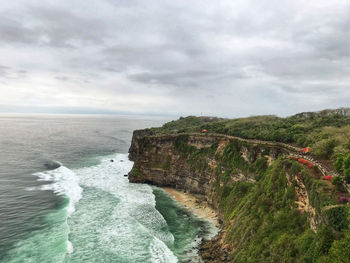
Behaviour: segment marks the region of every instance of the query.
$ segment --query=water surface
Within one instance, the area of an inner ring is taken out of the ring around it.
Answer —
[[[161,189],[142,184],[130,184],[124,175],[133,167],[127,156],[133,129],[162,125],[166,120],[157,118],[110,116],[61,116],[0,116],[0,262],[163,262],[197,262],[197,249],[201,238],[212,235],[215,231],[209,223],[195,217],[178,204]]]

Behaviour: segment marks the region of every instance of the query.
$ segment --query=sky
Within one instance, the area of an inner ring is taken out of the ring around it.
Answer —
[[[299,112],[344,107],[350,107],[350,0],[216,0],[39,0],[12,0],[0,2],[0,112],[148,114],[181,116],[190,115],[203,115],[231,117],[271,114],[286,116]]]

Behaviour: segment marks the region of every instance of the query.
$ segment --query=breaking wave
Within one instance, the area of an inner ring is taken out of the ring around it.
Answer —
[[[158,263],[198,262],[198,246],[201,240],[200,232],[203,224],[193,218],[161,189],[142,184],[131,184],[125,175],[131,170],[133,163],[128,160],[127,154],[116,154],[106,157],[100,157],[98,165],[71,170],[57,162],[51,162],[50,167],[58,166],[52,170],[34,174],[43,185],[30,188],[26,190],[52,191],[63,199],[62,205],[48,214],[46,219],[47,227],[38,231],[34,231],[31,237],[18,243],[6,259],[8,263],[21,262],[56,262],[110,262],[127,263],[131,262]]]

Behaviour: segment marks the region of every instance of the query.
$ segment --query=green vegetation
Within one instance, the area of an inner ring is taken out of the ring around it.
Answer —
[[[317,214],[322,214],[322,211],[324,207],[338,204],[337,197],[338,199],[337,191],[328,182],[311,177],[312,176],[305,175],[304,177],[304,181],[309,193],[309,197],[311,204],[316,210]]]
[[[334,166],[337,171],[344,174],[345,180],[348,183],[350,183],[350,155],[349,153],[347,154],[338,154],[338,155],[334,163]]]
[[[348,232],[345,234],[345,238],[341,239],[342,240],[337,240],[333,242],[332,246],[329,251],[329,257],[332,261],[330,262],[340,263],[344,263],[349,262],[350,256],[350,232]]]
[[[344,206],[340,206],[327,210],[327,217],[331,226],[336,230],[340,231],[346,229],[348,229],[349,222],[348,217],[348,208]]]
[[[234,222],[228,225],[228,240],[236,249],[235,258],[237,262],[290,262],[301,257],[302,253],[299,250],[299,236],[303,234],[308,228],[306,215],[300,215],[295,207],[294,198],[294,188],[287,184],[285,165],[285,160],[280,159],[271,167],[267,169],[259,181],[255,184],[244,182],[235,182],[231,187],[223,186],[226,191],[217,191],[222,194],[219,198],[220,202],[220,207],[224,212],[224,216],[227,222]]]
[[[339,176],[334,176],[332,179],[332,184],[336,187],[338,191],[342,192],[345,191],[343,184],[343,179]]]
[[[303,214],[298,211],[295,204],[295,192],[294,187],[295,183],[288,185],[285,172],[292,174],[301,174],[306,178],[310,178],[304,167],[295,162],[281,158],[262,173],[260,180],[255,183],[250,183],[239,181],[229,185],[226,176],[220,176],[217,185],[217,192],[220,200],[219,205],[224,214],[227,230],[227,241],[235,248],[234,257],[236,262],[348,262],[346,261],[337,261],[330,257],[329,251],[342,250],[342,253],[349,253],[338,245],[343,243],[343,235],[341,231],[348,229],[348,208],[343,206],[330,209],[323,213],[322,208],[328,205],[335,204],[334,191],[327,183],[313,178],[308,180],[312,202],[318,209],[319,216],[327,218],[329,225],[320,225],[317,234],[310,230],[307,218],[307,214]],[[317,192],[325,190],[320,196]]]
[[[140,177],[141,173],[138,168],[137,169],[134,165],[132,169],[130,172],[130,174],[131,174],[138,177],[139,175]]]
[[[311,114],[311,116],[297,115],[286,118],[281,118],[274,116],[261,116],[237,119],[233,120],[191,116],[167,123],[163,127],[150,129],[150,135],[178,134],[174,140],[174,148],[186,161],[189,168],[200,176],[208,171],[213,172],[209,166],[210,161],[215,160],[215,179],[212,186],[215,190],[218,206],[223,216],[226,230],[226,241],[233,249],[234,262],[297,262],[326,263],[350,262],[350,206],[339,204],[339,192],[344,192],[343,179],[350,183],[350,118],[339,114],[323,115]],[[189,144],[190,133],[200,133],[205,128],[208,136],[212,134],[222,134],[254,139],[281,142],[311,147],[313,155],[326,159],[332,159],[336,170],[345,177],[334,176],[331,183],[320,179],[320,172],[316,169],[312,170],[281,155],[269,166],[265,156],[275,152],[268,146],[256,146],[237,140],[231,140],[224,149],[218,150],[218,144],[199,149]],[[316,215],[300,211],[296,204],[296,188],[300,189],[295,177],[304,182],[311,206],[315,209]],[[311,231],[309,219],[311,215],[317,223],[317,232]],[[154,166],[167,168],[169,164],[165,161]]]
[[[174,148],[180,153],[183,158],[187,159],[187,163],[188,163],[192,171],[202,172],[206,170],[208,167],[208,158],[213,158],[215,155],[216,150],[219,144],[215,143],[210,147],[198,149],[192,146],[188,145],[188,141],[189,137],[188,135],[180,135],[175,139],[174,144]]]
[[[224,119],[204,117],[197,117],[191,116],[167,123],[162,128],[151,128],[152,134],[184,133],[195,132],[200,132],[205,129],[210,133],[216,133],[236,136],[244,138],[265,140],[296,144],[302,147],[311,146],[312,154],[316,155],[323,158],[331,158],[335,159],[337,155],[350,153],[350,118],[339,114],[333,114],[329,115],[315,115],[310,117],[306,117],[301,115],[295,115],[290,117],[284,118],[273,116],[257,116],[245,118],[233,119]]]
[[[189,136],[185,134],[177,137],[174,143],[175,147],[187,161],[192,170],[199,174],[208,169],[208,158],[214,158],[219,165],[216,169],[217,180],[214,185],[216,191],[219,207],[223,214],[227,233],[226,240],[234,249],[234,259],[238,262],[347,262],[334,260],[330,255],[339,250],[344,254],[349,253],[341,248],[344,239],[349,238],[344,234],[348,231],[349,219],[349,208],[345,206],[338,206],[337,197],[339,192],[328,182],[320,180],[309,175],[306,168],[297,162],[286,159],[282,156],[269,167],[265,158],[260,156],[251,165],[241,156],[240,151],[242,147],[248,147],[249,152],[254,152],[249,147],[253,147],[242,142],[233,141],[226,146],[222,155],[216,154],[217,144],[207,148],[198,149],[188,144]],[[301,213],[297,208],[295,202],[295,187],[297,183],[288,184],[286,174],[297,175],[302,177],[309,191],[310,201],[321,221],[317,234],[310,229],[307,213]],[[257,181],[253,183],[245,181],[232,181],[232,177],[238,174],[250,175],[254,173]],[[268,147],[263,153],[268,154]]]
[[[225,149],[223,155],[216,155],[218,144],[214,143],[209,147],[198,149],[188,144],[189,135],[185,134],[176,137],[174,143],[174,148],[180,153],[181,157],[186,159],[189,166],[192,171],[203,172],[208,168],[208,159],[215,159],[219,164],[217,171],[226,170],[221,176],[224,178],[230,178],[231,175],[236,175],[239,171],[248,174],[256,174],[256,179],[258,179],[267,168],[267,159],[261,156],[250,165],[240,154],[239,152],[242,146],[249,148],[253,146],[243,143],[245,142],[234,141],[228,144]],[[266,145],[265,154],[270,151]]]
[[[310,176],[306,168],[297,162],[286,159],[282,156],[269,167],[265,158],[260,156],[251,165],[240,155],[241,147],[248,147],[249,152],[254,152],[249,147],[253,147],[242,142],[233,141],[226,146],[222,155],[215,154],[217,147],[216,143],[211,147],[199,149],[188,145],[189,136],[184,134],[177,137],[174,143],[175,147],[187,161],[192,170],[201,173],[207,169],[208,158],[214,158],[219,165],[216,169],[216,179],[215,186],[219,207],[223,214],[226,226],[227,236],[227,242],[235,248],[234,257],[237,262],[347,262],[334,260],[330,255],[341,249],[343,254],[349,253],[340,247],[343,242],[349,223],[349,208],[345,206],[337,206],[338,191],[328,182]],[[301,213],[297,208],[295,202],[295,187],[297,183],[288,184],[286,174],[301,176],[309,190],[310,202],[315,209],[319,218],[323,218],[320,223],[317,234],[310,229],[306,213]],[[231,181],[237,173],[247,175],[255,174],[256,183],[244,181]],[[264,149],[264,154],[268,154],[269,149]]]
[[[217,123],[224,120],[225,119],[214,117],[203,117],[190,116],[186,117],[180,117],[178,120],[169,122],[164,124],[162,127],[158,128],[151,128],[150,131],[154,134],[164,134],[175,133],[194,132],[198,132],[200,127],[207,125],[211,123]]]

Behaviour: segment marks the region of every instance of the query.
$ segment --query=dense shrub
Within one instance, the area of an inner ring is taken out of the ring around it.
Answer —
[[[348,232],[347,231],[344,238],[339,240],[334,241],[329,251],[329,255],[328,259],[330,263],[340,263],[349,262],[350,260],[350,233]]]
[[[256,116],[247,118],[233,119],[224,119],[204,117],[198,117],[190,116],[164,124],[163,127],[151,129],[153,134],[200,132],[204,129],[207,129],[208,133],[218,133],[242,137],[244,138],[283,142],[288,143],[295,143],[302,147],[311,146],[313,153],[321,157],[328,158],[339,153],[346,154],[350,152],[350,118],[337,114],[326,116],[315,116],[311,118],[300,116],[294,116],[285,118],[281,118],[274,116]]]
[[[342,191],[340,192],[344,191],[343,183],[343,179],[339,176],[333,176],[332,180],[332,184],[339,190],[337,191]]]
[[[339,250],[344,255],[349,253],[338,245],[344,243],[335,231],[343,231],[348,229],[348,220],[349,212],[346,206],[337,206],[324,210],[328,206],[337,204],[336,194],[333,187],[328,183],[309,176],[301,164],[280,158],[262,173],[260,180],[255,183],[251,183],[239,181],[229,185],[217,183],[217,190],[219,201],[219,206],[224,215],[226,222],[230,222],[227,226],[227,241],[235,248],[234,257],[236,262],[308,262],[312,263],[321,262],[348,262],[346,261],[332,261],[329,256]],[[310,230],[307,215],[299,212],[295,206],[295,184],[289,185],[286,178],[286,171],[290,174],[303,175],[306,185],[309,190],[310,200],[313,206],[317,208],[317,213],[326,219],[327,225],[320,223],[317,233]],[[227,158],[235,158],[235,148],[233,144],[226,149]],[[225,181],[229,173],[223,173],[221,182]],[[231,163],[227,159],[225,163]]]
[[[350,183],[350,154],[345,155],[343,154],[339,154],[336,158],[335,162],[334,163],[334,167],[339,173],[343,173],[344,175],[345,182]]]
[[[288,186],[285,174],[285,160],[279,160],[271,167],[263,173],[260,181],[254,184],[243,182],[235,182],[231,188],[225,188],[220,203],[221,209],[224,211],[226,220],[232,220],[233,224],[229,226],[228,233],[228,238],[237,249],[235,260],[238,262],[292,262],[296,259],[301,257],[301,250],[299,247],[298,236],[302,234],[308,228],[307,225],[306,215],[301,215],[294,207],[294,188]],[[309,248],[302,248],[306,250]]]
[[[348,223],[348,208],[343,206],[338,206],[340,207],[335,207],[327,211],[327,214],[330,225],[335,229],[339,231],[343,230],[348,228],[349,221]]]
[[[340,172],[344,171],[343,170],[344,156],[342,155],[340,156],[338,156],[335,161],[334,163],[334,167],[336,170],[336,171]]]
[[[322,157],[327,158],[331,157],[334,152],[334,149],[338,142],[333,138],[328,138],[330,139],[326,139],[318,141],[313,145],[312,152],[314,155]]]

